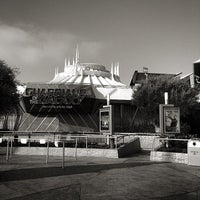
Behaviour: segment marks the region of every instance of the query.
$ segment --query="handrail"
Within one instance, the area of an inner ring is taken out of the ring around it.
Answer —
[[[191,139],[183,139],[179,138],[181,139],[173,138],[159,138],[159,140],[170,141],[186,141],[186,142],[190,140]]]

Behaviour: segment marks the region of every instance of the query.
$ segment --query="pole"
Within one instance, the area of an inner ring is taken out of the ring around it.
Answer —
[[[7,138],[7,145],[6,158],[7,163],[9,160],[9,141],[10,143],[9,138]]]
[[[165,92],[164,95],[165,103],[167,106],[168,102],[168,92]]]
[[[111,105],[110,104],[110,94],[107,94],[107,106]]]
[[[29,132],[28,137],[28,147],[30,147],[31,139],[31,134]]]
[[[65,155],[65,141],[63,141],[63,152],[62,165],[63,170],[64,169]]]
[[[117,150],[117,136],[115,136],[115,147]]]
[[[10,148],[10,159],[12,157],[13,149],[13,142],[12,137],[10,143],[11,143]]]
[[[48,164],[49,156],[49,137],[47,143],[47,147],[46,160],[46,164]]]
[[[86,135],[86,150],[88,147],[88,140]]]
[[[77,161],[77,137],[76,137],[75,150],[75,158]]]

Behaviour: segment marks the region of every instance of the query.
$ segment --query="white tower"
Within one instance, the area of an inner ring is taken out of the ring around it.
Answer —
[[[79,49],[77,44],[76,51],[75,64],[78,64],[79,62]]]

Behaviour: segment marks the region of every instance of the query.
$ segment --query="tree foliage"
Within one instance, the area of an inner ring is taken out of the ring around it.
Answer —
[[[194,87],[196,88],[191,88],[190,84],[186,81],[175,78],[171,78],[164,76],[160,76],[158,77],[150,77],[142,82],[141,86],[137,88],[134,92],[133,97],[133,104],[137,106],[141,113],[143,124],[159,125],[159,104],[164,104],[164,92],[168,92],[169,104],[174,104],[174,106],[180,107],[181,118],[181,122],[186,125],[187,119],[191,114],[191,110],[197,105],[197,97],[199,93],[199,86]]]
[[[17,106],[19,101],[19,97],[17,93],[17,88],[16,73],[17,73],[16,69],[13,69],[6,64],[5,62],[0,60],[0,114],[4,114],[4,115],[9,113],[14,112]]]

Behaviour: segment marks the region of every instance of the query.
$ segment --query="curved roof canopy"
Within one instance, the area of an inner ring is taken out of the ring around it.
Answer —
[[[71,63],[70,59],[65,59],[64,70],[60,73],[58,68],[55,69],[55,73],[54,78],[50,81],[46,83],[28,83],[25,88],[23,86],[23,91],[19,88],[23,94],[26,88],[42,88],[48,86],[48,88],[62,87],[70,88],[82,87],[88,86],[92,89],[96,99],[105,99],[109,96],[111,100],[132,100],[132,89],[124,84],[120,81],[119,70],[119,63],[111,64],[111,71],[107,70],[105,66],[99,64],[93,63],[79,63],[79,52],[77,47],[76,52],[76,56]]]
[[[65,59],[64,71],[59,73],[58,68],[55,69],[55,73],[54,78],[50,81],[47,83],[50,84],[75,85],[80,86],[84,86],[89,85],[87,86],[92,86],[95,94],[96,98],[103,99],[105,99],[108,94],[110,97],[110,99],[121,100],[131,100],[132,98],[132,89],[124,84],[120,81],[119,68],[119,63],[112,64],[110,69],[112,70],[108,71],[105,66],[99,64],[93,63],[80,63],[79,60],[79,52],[77,47],[76,52],[76,58],[72,62],[68,59],[69,60]]]

